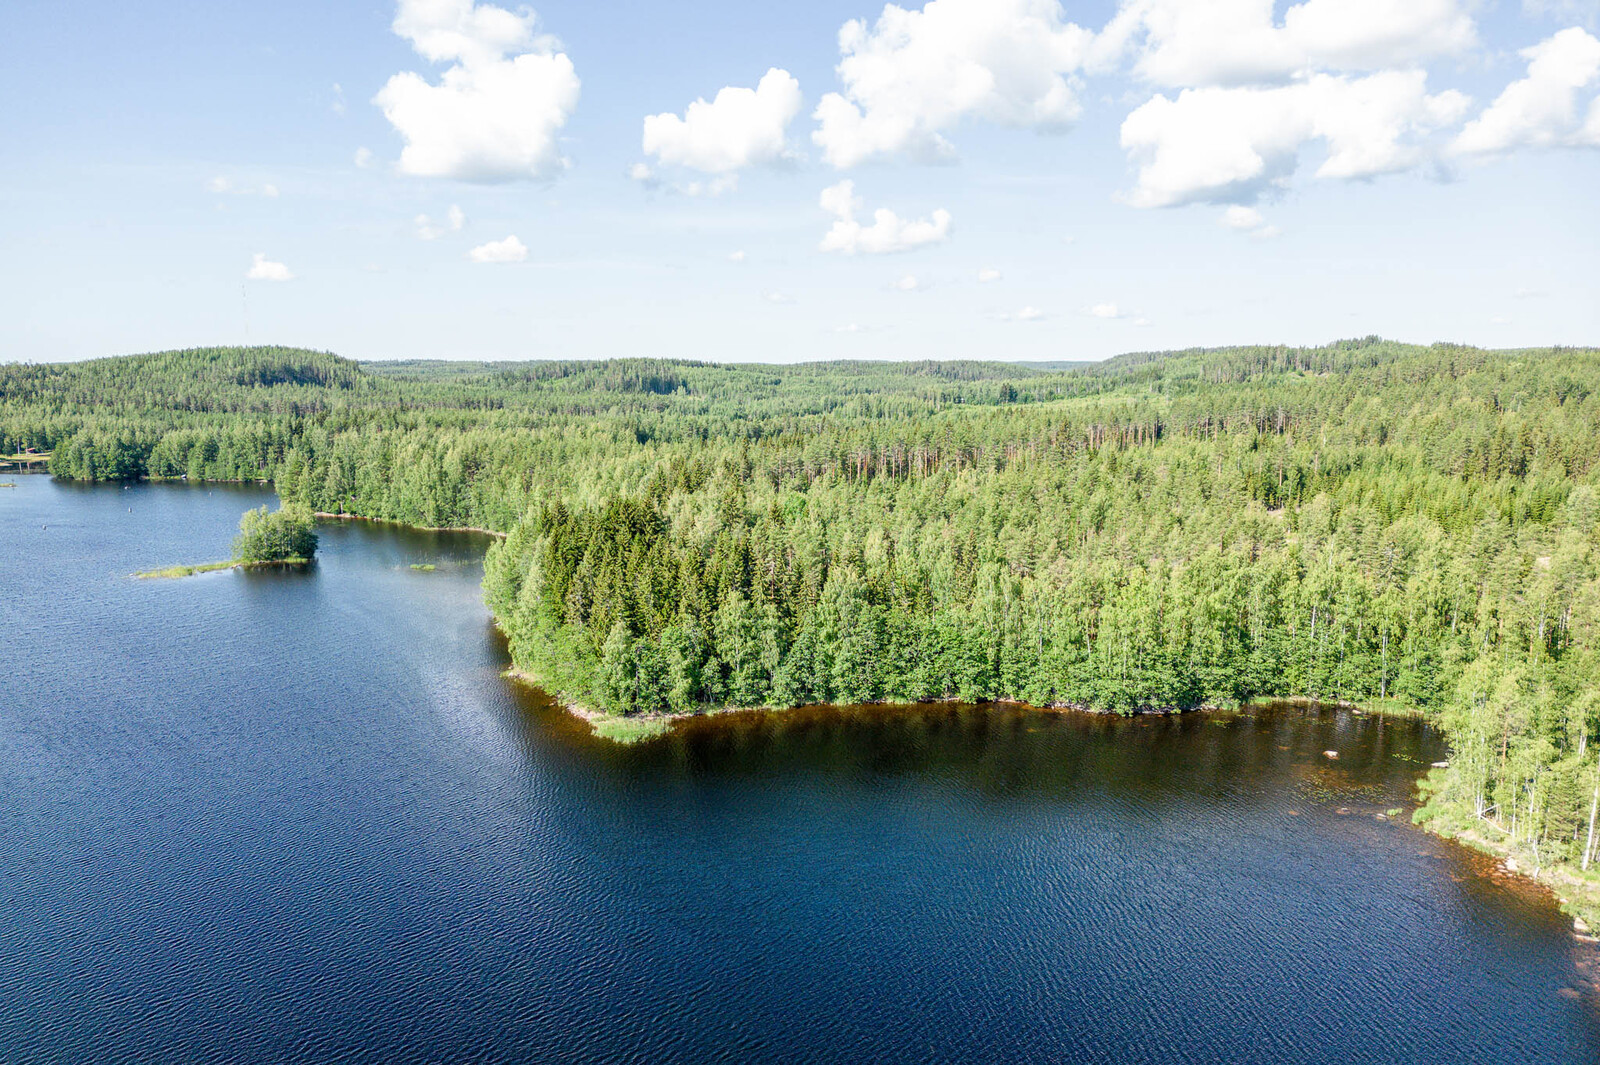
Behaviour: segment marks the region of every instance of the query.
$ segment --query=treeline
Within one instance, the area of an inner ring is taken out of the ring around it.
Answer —
[[[1427,812],[1509,837],[1544,860],[1585,860],[1600,768],[1600,576],[1600,352],[1580,350],[1494,352],[1457,345],[1419,347],[1366,338],[1313,349],[1270,347],[1133,355],[1091,367],[1038,369],[991,362],[742,366],[648,360],[522,364],[355,364],[326,354],[277,349],[216,349],[53,367],[0,366],[0,444],[51,449],[57,475],[86,479],[272,480],[287,505],[437,526],[477,526],[509,533],[486,560],[486,594],[521,667],[572,698],[617,713],[879,699],[1008,699],[1126,711],[1292,694],[1414,708],[1438,717],[1456,750]]]

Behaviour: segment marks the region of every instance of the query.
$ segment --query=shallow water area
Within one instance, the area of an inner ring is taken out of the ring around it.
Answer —
[[[635,748],[604,743],[550,700],[501,676],[508,660],[477,591],[486,536],[326,521],[318,563],[303,572],[228,571],[169,581],[132,580],[141,569],[224,558],[241,512],[272,498],[259,487],[160,485],[82,487],[21,475],[0,511],[0,877],[0,1060],[172,1062],[677,1061],[1591,1063],[1600,1059],[1594,949],[1576,942],[1550,895],[1408,825],[1415,778],[1445,751],[1423,723],[1295,707],[1129,720],[998,706],[841,707],[697,717]]]

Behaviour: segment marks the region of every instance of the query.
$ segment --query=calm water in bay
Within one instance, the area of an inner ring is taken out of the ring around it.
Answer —
[[[1416,774],[1444,753],[1438,737],[1419,724],[1297,709],[1120,721],[988,707],[857,708],[700,720],[641,748],[610,747],[540,696],[500,678],[506,657],[478,595],[483,538],[363,525],[325,525],[321,560],[309,573],[222,573],[176,581],[131,581],[139,568],[224,558],[241,511],[271,498],[257,489],[69,487],[35,475],[0,497],[0,1062],[1141,1062],[1590,1063],[1600,1061],[1594,958],[1546,894],[1493,876],[1490,864],[1377,814],[1410,803]]]

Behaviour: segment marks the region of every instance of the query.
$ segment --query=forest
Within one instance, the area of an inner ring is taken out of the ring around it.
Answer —
[[[1120,712],[1233,706],[1256,697],[1299,696],[1430,716],[1450,738],[1450,765],[1429,777],[1423,817],[1512,846],[1538,863],[1593,867],[1600,858],[1600,395],[1600,350],[1486,350],[1458,344],[1406,345],[1370,337],[1314,348],[1254,347],[1133,354],[1089,365],[958,362],[737,365],[639,359],[545,363],[354,362],[326,353],[281,348],[201,349],[57,365],[0,365],[0,451],[48,450],[55,476],[83,480],[272,481],[286,508],[505,533],[485,560],[485,594],[521,671],[572,701],[619,716],[839,701],[1000,700]]]

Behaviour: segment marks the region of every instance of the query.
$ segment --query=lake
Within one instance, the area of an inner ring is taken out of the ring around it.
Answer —
[[[361,523],[323,524],[321,559],[307,572],[224,572],[174,581],[133,581],[135,570],[224,558],[242,510],[271,500],[265,490],[208,486],[81,487],[23,475],[0,502],[0,1061],[27,1062],[576,1062],[1584,1063],[1600,1061],[1595,959],[1545,892],[1499,875],[1492,863],[1407,825],[1416,776],[1445,753],[1438,735],[1418,722],[1294,707],[1123,720],[991,706],[856,707],[699,719],[638,748],[609,746],[540,694],[501,677],[508,660],[477,591],[486,538]]]

